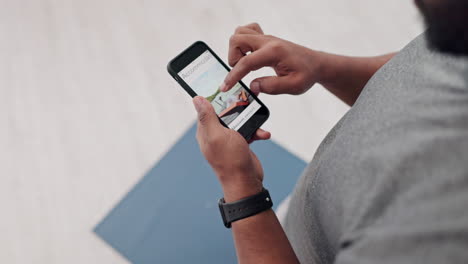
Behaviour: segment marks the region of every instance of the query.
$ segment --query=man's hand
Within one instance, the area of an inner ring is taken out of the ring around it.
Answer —
[[[207,160],[214,170],[223,188],[225,202],[233,202],[257,194],[262,191],[263,171],[262,167],[256,156],[250,149],[247,141],[237,132],[222,126],[211,104],[205,98],[198,96],[192,100],[198,113],[198,122],[197,139],[201,150]],[[232,223],[232,230],[239,263],[269,263],[273,264],[280,263],[299,263],[289,242],[274,212],[270,209],[244,219]],[[264,139],[269,138],[269,133],[259,129],[256,135]]]
[[[271,94],[302,94],[321,79],[321,53],[273,36],[268,35],[264,35],[262,30],[258,24],[254,23],[236,29],[235,34],[231,36],[229,44],[229,57],[228,62],[233,68],[226,78],[221,87],[221,91],[226,91],[250,72],[265,67],[272,67],[278,76],[271,76],[258,78],[252,81],[250,85],[251,90],[255,93],[261,92]]]
[[[229,63],[233,68],[221,86],[221,91],[226,91],[250,72],[265,67],[272,67],[278,75],[258,78],[252,81],[250,88],[255,93],[263,92],[269,94],[301,94],[305,92],[316,83],[319,83],[336,96],[349,105],[353,105],[363,88],[376,71],[395,55],[393,53],[381,56],[364,58],[341,56],[313,50],[270,35],[264,35],[262,30],[258,24],[253,23],[245,26],[238,27],[229,42]]]
[[[198,96],[193,99],[194,105],[198,113],[198,121],[197,138],[201,151],[215,172],[222,186],[225,196],[226,202],[235,201],[258,193],[262,190],[263,170],[261,165],[255,154],[250,149],[248,143],[238,132],[225,127],[220,123],[212,105],[204,97]],[[254,139],[269,139],[270,133],[262,130],[258,130]]]

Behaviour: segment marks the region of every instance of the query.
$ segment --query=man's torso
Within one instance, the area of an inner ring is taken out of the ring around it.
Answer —
[[[364,89],[356,103],[328,135],[299,181],[292,197],[285,225],[285,231],[302,263],[330,263],[334,261],[341,263],[395,263],[399,261],[421,262],[447,260],[445,254],[451,252],[453,264],[467,256],[460,248],[468,245],[468,59],[451,57],[435,53],[427,49],[424,37],[420,36],[411,43],[375,74]],[[433,249],[444,252],[437,257]]]

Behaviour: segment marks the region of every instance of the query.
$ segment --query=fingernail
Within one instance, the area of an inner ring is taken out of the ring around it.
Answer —
[[[223,82],[220,87],[220,90],[223,92],[225,92],[227,88],[227,86],[225,82]]]
[[[257,94],[258,93],[260,92],[260,86],[259,82],[255,81],[256,82],[252,82],[251,85],[251,90],[252,92]]]
[[[203,102],[203,98],[200,96],[195,96],[193,100],[194,106],[197,112],[200,112],[202,109]]]

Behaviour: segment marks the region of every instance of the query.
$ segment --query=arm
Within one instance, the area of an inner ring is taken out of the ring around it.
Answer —
[[[286,264],[299,263],[293,250],[280,224],[277,219],[275,214],[272,210],[268,210],[252,217],[235,222],[232,224],[234,240],[239,263],[253,263]]]
[[[275,71],[277,76],[268,76],[255,79],[250,86],[253,91],[271,94],[301,94],[305,92],[316,83],[319,83],[343,101],[349,105],[353,105],[366,83],[378,69],[394,56],[394,54],[364,58],[341,56],[313,50],[273,36],[264,35],[259,25],[254,23],[246,26],[237,28],[235,34],[231,37],[229,47],[229,63],[233,68],[226,78],[221,90],[226,91],[250,72],[265,67],[272,67]]]
[[[221,125],[211,104],[205,98],[197,96],[193,101],[198,114],[198,123],[197,138],[202,152],[214,170],[222,186],[226,202],[232,202],[259,193],[262,189],[263,171],[258,159],[250,149],[245,139],[237,132]],[[299,263],[291,246],[274,212],[270,209],[253,216],[232,223],[232,229],[239,263],[267,263],[271,264],[280,263],[284,264],[293,263]],[[265,139],[269,137],[269,132],[259,131],[259,138]]]
[[[373,57],[350,57],[331,54],[323,53],[324,68],[323,77],[320,82],[324,87],[348,105],[353,105],[357,98],[368,81],[375,73],[379,69],[391,59],[396,54],[394,53]]]
[[[271,209],[255,215],[232,223],[232,230],[239,263],[265,263],[272,264],[279,263],[284,264],[295,263],[299,263],[293,250],[274,212]],[[225,198],[228,202],[236,201],[259,192],[259,190],[255,190],[255,192],[249,191],[250,187],[245,189],[236,191],[231,194],[225,191]],[[249,195],[242,195],[242,193],[249,193]]]

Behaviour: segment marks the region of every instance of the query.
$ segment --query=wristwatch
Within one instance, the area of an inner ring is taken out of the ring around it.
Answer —
[[[218,203],[223,222],[226,228],[231,228],[231,223],[238,220],[246,218],[267,210],[271,208],[274,205],[267,189],[263,188],[261,192],[257,194],[240,200],[235,202],[229,203],[225,203],[224,198],[221,198]]]

